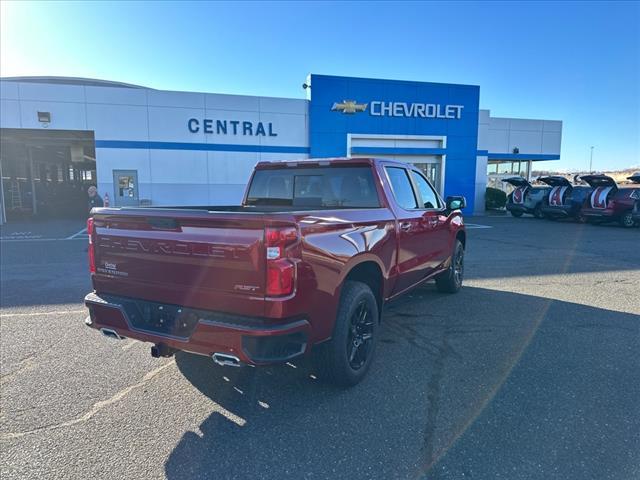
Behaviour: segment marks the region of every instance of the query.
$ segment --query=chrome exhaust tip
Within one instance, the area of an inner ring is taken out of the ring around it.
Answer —
[[[123,340],[124,338],[119,335],[115,330],[106,328],[101,328],[100,331],[103,335],[110,338],[119,340]]]
[[[229,354],[221,353],[213,353],[212,356],[213,361],[217,364],[221,366],[227,366],[240,367],[242,364],[239,358],[235,356]]]

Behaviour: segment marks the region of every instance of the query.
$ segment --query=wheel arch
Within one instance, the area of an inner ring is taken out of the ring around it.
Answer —
[[[366,258],[352,265],[347,269],[340,286],[341,290],[345,282],[350,281],[357,281],[368,285],[372,290],[378,306],[379,317],[381,318],[382,309],[384,301],[384,289],[385,281],[382,268],[376,260]]]

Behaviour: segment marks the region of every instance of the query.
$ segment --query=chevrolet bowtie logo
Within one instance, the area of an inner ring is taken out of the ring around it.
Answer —
[[[340,111],[346,114],[353,114],[357,112],[362,112],[366,110],[368,104],[359,104],[354,100],[343,100],[343,103],[334,103],[331,109],[333,111]]]

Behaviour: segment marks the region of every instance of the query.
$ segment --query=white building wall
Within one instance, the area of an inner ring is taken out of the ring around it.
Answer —
[[[37,111],[51,111],[51,121],[47,129],[93,130],[97,144],[96,153],[99,192],[114,195],[113,170],[138,170],[139,199],[149,200],[155,205],[213,204],[236,203],[240,201],[253,166],[259,161],[294,160],[309,157],[303,150],[308,149],[308,100],[170,91],[114,86],[92,86],[0,81],[0,128],[45,128],[37,119]],[[563,122],[492,117],[489,110],[480,110],[479,115],[478,150],[490,152],[488,157],[479,152],[476,163],[476,206],[484,205],[487,161],[493,153],[512,153],[517,146],[521,154],[560,155]],[[202,119],[249,121],[255,127],[259,121],[267,128],[270,122],[278,136],[233,135],[229,124],[227,134],[204,133],[202,121]],[[125,143],[116,148],[106,142],[163,142],[159,148],[136,148]],[[274,148],[297,147],[303,153],[260,152],[261,148]],[[197,118],[201,124],[199,133],[190,132],[186,125],[190,118]],[[232,145],[247,151],[225,151],[218,147]],[[198,144],[197,149],[186,146],[167,146],[167,143]]]
[[[512,153],[514,148],[518,148],[520,153],[554,155],[560,155],[562,131],[562,121],[540,120],[491,117],[489,110],[480,110],[479,123],[478,149],[494,153]]]
[[[2,81],[0,85],[1,109],[0,128],[46,128],[37,119],[37,111],[51,112],[51,121],[47,129],[82,130],[95,131],[98,189],[114,198],[113,170],[138,170],[139,199],[149,200],[155,205],[171,205],[236,203],[240,201],[252,169],[257,161],[292,160],[309,157],[306,153],[260,152],[261,148],[297,147],[302,151],[308,148],[308,100],[151,90],[143,88],[71,85]],[[229,123],[227,134],[204,133],[202,122],[205,118],[215,120],[251,122],[254,130],[261,121],[268,135],[242,135],[242,128],[234,135]],[[127,142],[114,148],[113,141],[134,142],[130,147],[140,147],[139,142],[163,142],[148,148],[129,148]],[[191,117],[200,120],[200,132],[189,132],[188,121]],[[229,145],[248,151],[223,151]],[[269,122],[277,136],[269,136],[268,127]],[[200,144],[193,148],[183,144]]]
[[[487,182],[487,170],[488,156],[479,154],[476,158],[475,191],[475,208],[474,215],[480,215],[484,214],[485,208],[485,201]],[[487,150],[483,146],[487,144],[489,135],[490,119],[490,110],[479,110],[478,137],[478,150]]]
[[[539,155],[549,155],[560,156],[562,125],[562,121],[522,119],[495,117],[491,117],[489,110],[480,110],[479,114],[478,135],[478,154],[476,162],[475,196],[476,214],[481,214],[484,209],[487,180],[487,165],[493,154],[508,155],[509,161],[518,158],[513,152],[516,147],[525,162]]]

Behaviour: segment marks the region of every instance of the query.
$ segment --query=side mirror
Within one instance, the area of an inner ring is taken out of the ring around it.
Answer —
[[[466,200],[464,196],[448,196],[445,201],[447,210],[450,211],[466,208]]]

